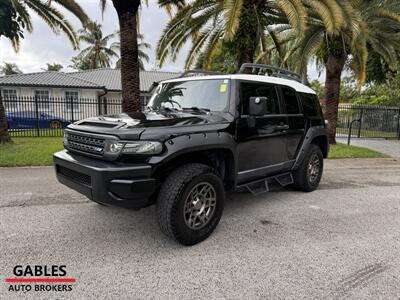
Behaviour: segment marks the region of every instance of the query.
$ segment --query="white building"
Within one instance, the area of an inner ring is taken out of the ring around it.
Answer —
[[[116,101],[120,102],[122,98],[121,89],[121,74],[119,69],[96,69],[69,73],[50,71],[52,72],[44,72],[20,74],[11,75],[0,77],[0,88],[1,94],[4,100],[6,111],[15,111],[32,110],[33,107],[32,102],[41,111],[66,116],[70,113],[73,107],[74,115],[73,119],[77,119],[92,115],[95,110],[99,107],[102,100],[106,98],[109,102]],[[140,92],[142,101],[148,100],[154,89],[156,83],[165,80],[179,77],[181,73],[154,71],[140,71]],[[36,99],[40,100],[35,103],[32,101]],[[114,111],[106,111],[111,114]]]

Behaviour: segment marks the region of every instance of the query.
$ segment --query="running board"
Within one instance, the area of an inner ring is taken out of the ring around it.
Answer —
[[[236,189],[245,188],[255,196],[269,191],[269,185],[270,183],[275,181],[276,182],[283,187],[294,183],[293,177],[291,172],[286,172],[288,173],[284,173],[273,176],[260,179],[253,181],[240,185],[238,185]]]

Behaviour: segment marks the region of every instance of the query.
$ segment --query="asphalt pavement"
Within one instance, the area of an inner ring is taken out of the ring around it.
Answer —
[[[182,247],[162,235],[157,226],[154,207],[134,211],[97,205],[56,182],[52,168],[0,168],[0,299],[264,299],[400,299],[400,161],[393,159],[326,160],[326,168],[319,191],[304,193],[288,189],[280,189],[255,197],[247,193],[228,194],[224,213],[218,228],[209,239],[193,247]],[[10,291],[10,284],[4,280],[13,276],[13,268],[18,265],[24,266],[43,265],[66,265],[67,277],[77,279],[71,286],[72,291],[34,291],[24,292]]]

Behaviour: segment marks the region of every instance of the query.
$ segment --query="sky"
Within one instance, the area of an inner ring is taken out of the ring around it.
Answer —
[[[12,63],[16,63],[24,73],[39,72],[46,67],[46,63],[57,63],[64,66],[63,72],[74,71],[68,67],[71,63],[71,58],[79,53],[79,50],[74,51],[68,39],[63,33],[56,35],[49,28],[38,16],[32,13],[33,33],[24,33],[25,37],[21,44],[21,48],[19,52],[15,53],[9,41],[3,37],[0,40],[0,63],[7,62]],[[141,10],[141,21],[140,26],[146,42],[152,46],[152,49],[146,51],[150,57],[150,62],[145,64],[146,70],[156,68],[157,64],[154,51],[158,40],[165,25],[168,21],[168,17],[165,11],[157,6],[157,0],[149,0],[149,7],[143,6]],[[76,0],[82,7],[92,20],[96,20],[102,24],[104,35],[117,31],[119,29],[117,16],[111,1],[108,1],[108,6],[103,17],[100,9],[99,0]],[[182,71],[183,69],[185,58],[189,45],[186,45],[180,53],[175,62],[167,61],[161,70],[168,71]],[[74,26],[77,31],[80,27],[80,23],[77,19],[67,12],[63,11],[67,18]],[[309,75],[310,79],[318,79],[318,74],[314,67],[310,65]],[[81,43],[81,49],[85,48],[85,44]],[[323,80],[322,76],[319,80]]]

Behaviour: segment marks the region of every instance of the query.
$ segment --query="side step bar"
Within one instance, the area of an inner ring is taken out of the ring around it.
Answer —
[[[237,186],[237,189],[245,188],[255,196],[269,191],[269,184],[273,182],[276,182],[283,187],[294,183],[293,177],[291,172],[287,172],[280,174],[260,179],[243,184]]]

